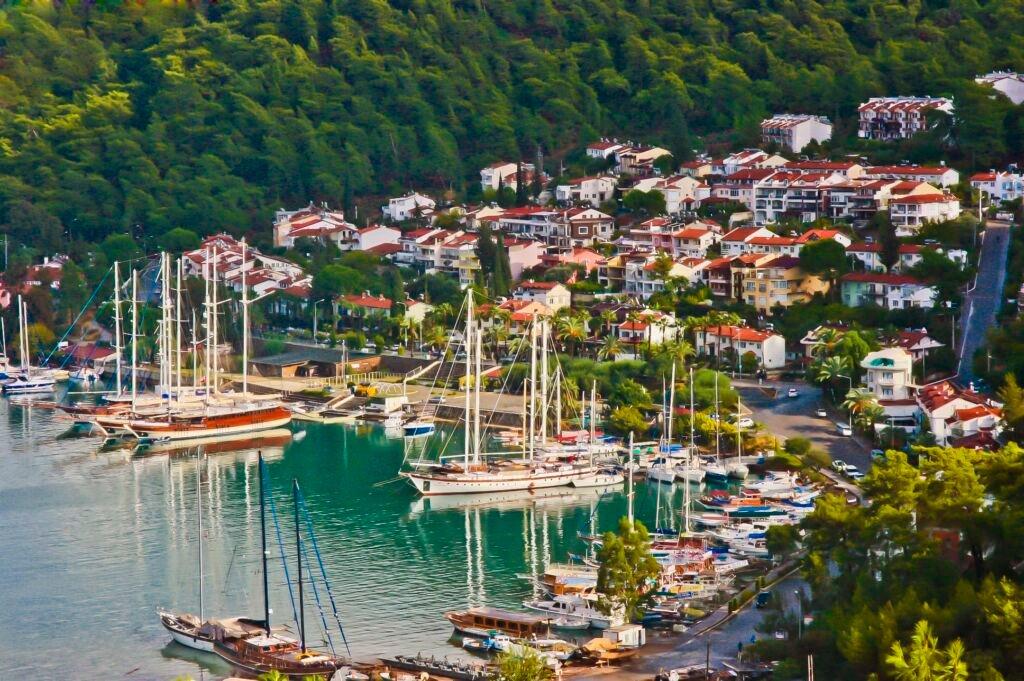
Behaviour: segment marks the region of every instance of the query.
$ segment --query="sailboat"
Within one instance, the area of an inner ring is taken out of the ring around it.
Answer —
[[[45,369],[32,367],[29,361],[29,346],[27,315],[27,305],[19,294],[18,299],[19,323],[19,355],[21,363],[20,370],[15,378],[6,381],[3,385],[3,392],[9,394],[49,393],[55,389],[55,379],[51,372]]]
[[[207,622],[203,600],[204,585],[203,576],[203,477],[201,465],[203,454],[196,453],[196,491],[197,531],[199,539],[199,564],[196,575],[199,579],[199,615],[188,612],[176,612],[169,610],[157,610],[161,623],[175,641],[186,647],[213,653],[216,625],[246,632],[250,635],[255,635],[262,631],[263,623],[245,618],[235,618],[217,623]]]
[[[161,265],[163,311],[159,334],[161,357],[160,388],[156,403],[148,409],[141,409],[136,382],[137,303],[136,299],[137,277],[133,272],[132,365],[131,411],[125,415],[98,416],[96,422],[105,432],[124,437],[161,442],[241,435],[284,427],[292,420],[292,411],[284,407],[276,396],[257,396],[248,392],[249,305],[248,290],[244,269],[242,275],[243,381],[241,394],[222,394],[217,391],[219,366],[216,350],[218,346],[218,306],[226,301],[217,301],[216,266],[212,270],[206,307],[207,376],[210,384],[200,400],[198,385],[193,386],[191,392],[182,387],[180,290],[181,268],[178,268],[178,308],[176,314],[171,312],[171,270],[169,258],[164,254]],[[243,241],[243,263],[245,258],[245,246]],[[216,263],[216,249],[212,257]]]
[[[742,463],[742,430],[740,414],[741,414],[741,403],[738,397],[737,408],[737,455],[735,461],[726,464],[726,468],[728,477],[742,480],[746,478],[749,473],[748,467]]]
[[[544,457],[540,446],[546,443],[547,409],[541,408],[541,438],[537,438],[537,350],[538,332],[546,322],[534,323],[531,327],[530,399],[529,417],[528,455],[518,458],[509,458],[506,452],[497,453],[503,458],[484,456],[480,450],[481,442],[480,417],[482,330],[473,320],[473,299],[471,289],[467,294],[467,308],[464,338],[465,350],[465,388],[464,449],[461,463],[454,459],[438,462],[415,462],[413,470],[401,473],[422,495],[487,493],[566,486],[604,486],[616,477],[594,465],[592,455],[586,462],[568,461]],[[547,376],[546,363],[541,377],[543,384],[541,403],[546,396]],[[542,341],[546,349],[546,335],[541,335]]]
[[[297,616],[298,640],[273,631],[270,622],[269,587],[267,561],[265,505],[264,468],[262,454],[259,459],[260,479],[260,503],[263,589],[265,613],[263,631],[255,635],[239,635],[230,627],[216,623],[213,628],[214,638],[213,652],[234,666],[252,673],[261,674],[277,671],[287,676],[317,676],[332,677],[338,670],[347,670],[349,661],[326,652],[313,650],[307,646],[304,599],[303,559],[304,552],[300,518],[300,490],[298,481],[293,479],[292,489],[295,514],[295,528],[298,612]],[[347,671],[341,678],[353,678]]]

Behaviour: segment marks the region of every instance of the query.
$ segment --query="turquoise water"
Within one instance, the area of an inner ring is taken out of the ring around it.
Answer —
[[[57,439],[70,421],[51,411],[0,399],[0,436],[6,444],[0,456],[0,680],[21,677],[168,679],[180,674],[216,679],[230,672],[214,658],[170,644],[153,611],[159,607],[197,611],[196,455],[133,457],[125,450],[101,452],[97,438]],[[380,428],[297,424],[306,434],[302,440],[263,448],[286,542],[292,537],[291,478],[301,483],[352,653],[358,659],[393,652],[457,654],[443,611],[474,605],[513,607],[532,595],[532,585],[515,574],[537,572],[547,563],[586,550],[576,532],[613,528],[627,506],[621,489],[611,492],[558,490],[553,498],[523,495],[499,499],[491,507],[460,499],[420,500],[406,483],[392,481],[406,453],[402,439],[388,439]],[[206,616],[261,615],[262,603],[259,563],[259,503],[256,449],[208,454],[203,461]],[[276,622],[293,621],[276,541],[272,536],[271,590]],[[653,524],[656,488],[637,485],[637,516]],[[307,599],[307,625],[311,639],[323,639],[314,600]],[[683,492],[676,488],[673,507],[680,507]],[[295,568],[288,545],[289,569]]]

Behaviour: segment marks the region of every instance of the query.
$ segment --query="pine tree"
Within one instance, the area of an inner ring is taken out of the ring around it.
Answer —
[[[878,229],[878,237],[881,248],[880,259],[887,271],[891,271],[895,265],[899,262],[899,248],[900,244],[893,225],[887,211],[878,211],[875,215],[874,220]]]
[[[517,162],[516,181],[516,206],[522,206],[527,204],[527,190],[521,162]]]

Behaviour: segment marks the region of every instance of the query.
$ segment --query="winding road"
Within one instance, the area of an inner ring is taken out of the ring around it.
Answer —
[[[973,360],[976,353],[985,343],[988,330],[994,325],[1002,302],[1010,237],[1008,223],[988,221],[984,234],[976,278],[965,295],[960,324],[959,363],[957,376],[960,383],[965,386],[975,379]]]

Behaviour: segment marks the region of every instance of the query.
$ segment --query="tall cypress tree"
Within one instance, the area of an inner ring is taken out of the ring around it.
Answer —
[[[516,196],[516,206],[522,206],[527,204],[527,189],[523,172],[522,162],[517,162],[516,184],[516,188],[515,192]]]

